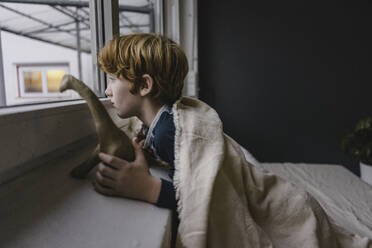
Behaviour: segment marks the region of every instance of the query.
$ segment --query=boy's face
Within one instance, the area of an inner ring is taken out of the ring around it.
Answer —
[[[105,89],[105,94],[110,98],[113,105],[117,111],[118,116],[122,118],[127,118],[138,115],[140,109],[141,97],[138,93],[133,94],[129,91],[130,87],[130,82],[123,78],[118,79],[113,74],[108,74],[108,85],[106,91]]]

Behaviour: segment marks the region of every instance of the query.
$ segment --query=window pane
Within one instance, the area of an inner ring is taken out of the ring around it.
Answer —
[[[122,35],[134,33],[149,33],[154,32],[153,27],[154,29],[154,21],[151,17],[151,10],[153,9],[153,5],[147,0],[119,0],[119,20],[120,34]],[[130,11],[123,6],[135,6],[140,9],[142,7],[142,11]]]
[[[26,92],[42,92],[42,75],[40,71],[26,71],[24,72],[23,72],[25,91]]]
[[[63,70],[48,70],[47,73],[47,78],[48,92],[59,92],[59,88],[60,82],[65,73],[65,71]]]
[[[3,61],[3,72],[6,106],[12,105],[76,99],[81,97],[75,92],[70,90],[62,93],[58,90],[59,82],[62,76],[60,70],[79,78],[93,89],[92,73],[93,69],[90,50],[91,40],[89,1],[85,0],[67,1],[70,5],[56,5],[51,1],[34,1],[38,3],[30,1],[13,3],[5,1],[0,4],[1,48],[0,55]],[[27,73],[23,76],[24,71],[30,72],[39,71],[38,76]]]
[[[148,33],[152,32],[151,27],[154,24],[150,23],[153,21],[150,18],[150,14],[142,13],[136,13],[123,11],[119,11],[119,16],[120,34],[142,33]]]
[[[71,0],[62,5],[57,5],[52,1],[41,1],[9,2],[5,1],[0,4],[1,46],[0,56],[2,56],[3,71],[0,70],[4,83],[0,87],[4,88],[6,106],[39,102],[76,99],[81,97],[75,92],[70,90],[63,94],[58,93],[59,76],[55,75],[48,75],[47,71],[62,64],[66,66],[65,72],[79,78],[92,89],[94,89],[91,45],[90,9],[88,0]],[[154,32],[154,18],[153,8],[155,0],[119,0],[119,18],[120,34]],[[41,79],[36,80],[32,79],[32,75],[23,76],[22,68],[28,67],[26,71],[41,71]],[[27,82],[21,80],[28,77]],[[0,99],[0,104],[5,99]],[[101,13],[102,9],[96,12]]]

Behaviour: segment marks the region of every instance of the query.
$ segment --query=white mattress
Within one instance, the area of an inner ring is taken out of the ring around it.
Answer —
[[[262,166],[271,173],[275,174],[301,187],[303,187],[312,195],[316,198],[336,225],[340,226],[353,233],[372,238],[372,186],[364,182],[345,168],[341,166],[337,165],[293,163],[261,163]]]

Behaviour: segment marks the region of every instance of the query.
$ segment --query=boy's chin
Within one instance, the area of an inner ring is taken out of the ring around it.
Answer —
[[[117,113],[117,116],[121,118],[129,118],[127,116],[120,113]]]
[[[117,116],[123,119],[131,117],[129,114],[125,113],[123,113],[117,112]]]
[[[135,114],[133,111],[129,110],[129,111],[126,109],[120,109],[116,108],[116,112],[117,116],[124,119],[125,118],[130,118],[136,115]]]

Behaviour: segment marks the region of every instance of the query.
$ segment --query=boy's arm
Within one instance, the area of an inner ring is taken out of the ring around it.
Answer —
[[[157,199],[157,202],[154,204],[156,205],[163,208],[174,209],[178,208],[177,207],[176,199],[175,195],[176,195],[174,187],[172,182],[167,181],[163,179],[161,179],[161,189]]]

